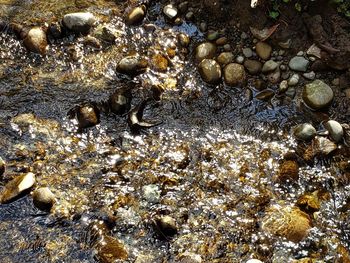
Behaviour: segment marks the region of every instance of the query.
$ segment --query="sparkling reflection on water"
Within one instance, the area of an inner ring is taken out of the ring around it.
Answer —
[[[0,257],[7,262],[93,262],[99,237],[91,223],[98,224],[112,217],[115,223],[110,233],[124,243],[129,254],[128,262],[132,262],[140,255],[150,255],[152,262],[173,261],[178,254],[188,251],[199,253],[205,262],[240,262],[253,256],[258,256],[268,261],[283,262],[317,253],[321,247],[327,250],[325,261],[330,263],[336,258],[338,240],[347,241],[346,214],[340,214],[336,209],[343,206],[350,189],[337,184],[333,178],[338,169],[327,163],[311,167],[306,164],[300,169],[299,180],[289,185],[279,185],[273,180],[283,155],[296,149],[296,143],[289,135],[290,126],[306,118],[297,112],[294,103],[274,107],[265,102],[246,99],[241,88],[207,87],[201,80],[191,60],[192,54],[182,54],[178,49],[176,39],[178,32],[187,32],[197,41],[203,37],[192,24],[166,29],[162,20],[157,22],[153,34],[140,27],[127,28],[117,17],[108,24],[121,34],[115,45],[99,51],[84,46],[79,39],[66,39],[59,43],[54,43],[45,57],[26,53],[20,42],[8,35],[1,33],[0,118],[0,155],[9,162],[8,175],[15,174],[22,170],[30,170],[37,174],[38,186],[49,186],[59,199],[51,215],[45,215],[33,207],[30,197],[25,197],[13,203],[0,206]],[[137,135],[130,133],[125,116],[102,115],[101,124],[80,133],[75,122],[66,118],[67,111],[80,102],[105,100],[115,88],[132,84],[135,105],[149,94],[149,87],[155,84],[166,87],[161,101],[146,108],[145,118],[162,120],[163,124]],[[265,205],[293,205],[301,194],[323,188],[331,192],[331,198],[323,203],[308,237],[298,244],[268,234],[260,229]],[[175,46],[178,51],[166,73],[161,73],[151,69],[132,80],[116,74],[114,70],[116,63],[122,56],[135,52],[148,56],[158,52],[165,52],[169,46]],[[180,226],[179,234],[171,240],[160,240],[151,227],[153,217],[158,214],[169,214],[176,218]],[[145,197],[143,189],[145,185],[156,185],[160,195],[152,200]],[[69,54],[73,49],[79,59],[72,61]]]

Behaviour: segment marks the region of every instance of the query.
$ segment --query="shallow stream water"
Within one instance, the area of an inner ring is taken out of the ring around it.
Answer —
[[[50,215],[34,208],[30,194],[10,204],[0,205],[0,262],[110,262],[99,257],[99,235],[106,230],[109,236],[120,241],[129,255],[124,262],[179,262],[179,254],[189,252],[199,254],[204,262],[244,262],[250,258],[258,258],[265,262],[286,262],[305,257],[315,257],[321,262],[339,262],[339,246],[349,249],[349,212],[338,210],[346,203],[350,188],[343,183],[337,163],[343,157],[319,159],[312,166],[305,162],[300,168],[298,180],[285,185],[278,184],[274,179],[285,154],[297,151],[297,142],[292,138],[290,130],[294,125],[310,120],[301,110],[299,99],[278,98],[271,102],[260,101],[247,95],[247,88],[252,87],[253,79],[249,79],[247,87],[209,86],[202,81],[194,64],[192,50],[204,37],[194,24],[188,21],[177,27],[166,22],[161,13],[161,4],[151,4],[146,22],[155,24],[155,30],[151,33],[142,26],[125,26],[123,18],[110,11],[118,7],[113,1],[90,1],[91,6],[83,5],[84,9],[92,12],[120,35],[115,44],[106,46],[99,50],[84,45],[81,38],[72,36],[50,44],[48,52],[45,56],[28,53],[19,40],[4,31],[0,35],[0,155],[7,163],[6,179],[30,171],[37,175],[37,186],[48,186],[58,199]],[[159,125],[135,134],[130,131],[125,116],[102,113],[100,125],[78,132],[76,120],[67,119],[67,112],[76,105],[89,101],[105,101],[116,88],[131,87],[133,95],[132,105],[136,105],[149,96],[152,85],[159,85],[165,88],[160,101],[151,103],[145,108],[144,119],[162,121]],[[263,231],[261,226],[267,207],[293,206],[301,195],[317,190],[327,191],[329,198],[323,201],[307,237],[296,244]],[[11,10],[12,20],[33,23],[79,9],[76,1],[63,7],[58,1],[25,1],[21,4],[9,1],[0,1],[1,12],[8,18]],[[135,51],[148,57],[157,52],[165,53],[169,47],[174,47],[176,54],[166,72],[158,72],[151,68],[134,79],[115,73],[116,63],[124,56]],[[168,215],[175,218],[179,232],[171,239],[158,234],[153,227],[155,216]],[[177,42],[177,36],[181,31],[191,36],[190,53],[183,53]],[[144,185],[154,190],[152,197],[146,196]]]

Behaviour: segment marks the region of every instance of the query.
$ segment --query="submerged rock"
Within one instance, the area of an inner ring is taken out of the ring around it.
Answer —
[[[43,187],[36,189],[33,193],[32,198],[33,196],[33,202],[36,207],[41,210],[46,211],[50,211],[55,202],[55,196],[48,187]]]
[[[223,66],[230,63],[234,61],[234,54],[231,52],[222,52],[222,54],[221,52],[217,58],[218,63]]]
[[[48,46],[46,33],[42,28],[38,27],[36,27],[29,30],[27,35],[23,41],[24,46],[30,51],[33,52],[41,54],[45,54],[47,50],[47,44]]]
[[[141,5],[141,6],[136,7],[131,10],[127,15],[126,19],[126,23],[129,25],[133,25],[138,24],[142,22],[146,14],[146,7],[145,5]]]
[[[200,62],[204,59],[210,59],[214,57],[216,52],[216,45],[213,45],[215,44],[209,42],[205,42],[197,46],[195,50],[195,58],[196,62]]]
[[[143,73],[147,68],[148,64],[147,60],[144,58],[138,55],[132,55],[123,58],[120,60],[116,68],[117,72],[127,74],[132,76],[135,75]]]
[[[92,127],[100,123],[100,113],[99,109],[93,104],[91,103],[88,103],[78,106],[71,110],[68,114],[73,114],[73,118],[75,113],[77,119],[79,128],[82,129]]]
[[[226,84],[230,86],[234,86],[241,85],[245,82],[246,78],[245,69],[244,71],[244,66],[241,65],[236,63],[231,63],[227,65],[226,65],[224,69],[224,79]]]
[[[166,72],[168,67],[169,62],[168,61],[166,57],[161,54],[156,54],[152,56],[151,63],[152,68],[157,71],[162,72]]]
[[[271,206],[268,210],[262,222],[262,228],[263,230],[275,235],[284,237],[290,241],[297,243],[306,237],[311,227],[311,224],[309,216],[296,207],[287,206],[283,207],[279,206]]]
[[[131,130],[131,131],[136,132],[140,131],[142,129],[146,128],[150,128],[158,125],[162,123],[160,122],[154,122],[144,121],[143,118],[143,113],[146,106],[149,100],[144,100],[137,106],[133,108],[130,112],[128,116],[128,123]]]
[[[178,230],[178,228],[175,219],[170,216],[166,215],[164,216],[156,217],[154,223],[155,230],[164,238],[173,236],[177,234]]]
[[[116,261],[117,260],[126,260],[128,257],[128,253],[123,243],[118,240],[115,238],[110,236],[104,235],[101,240],[98,244],[97,249],[97,257],[100,263],[111,263]]]
[[[326,156],[328,155],[337,149],[337,145],[333,142],[326,138],[317,136],[314,140],[314,146],[313,144],[314,149],[313,149],[315,153],[322,156]]]
[[[276,180],[279,182],[283,183],[287,181],[291,181],[293,182],[297,180],[298,180],[299,176],[298,171],[299,173],[299,166],[297,162],[293,160],[284,160],[280,165]]]
[[[338,142],[339,142],[342,140],[344,133],[343,128],[339,122],[332,120],[328,120],[324,125],[325,129],[329,132],[329,134],[333,141]]]
[[[117,89],[110,97],[108,101],[110,111],[115,114],[119,115],[124,114],[130,110],[131,106],[132,94],[130,89]]]
[[[78,33],[87,34],[90,30],[90,29],[93,25],[95,23],[96,19],[92,13],[86,12],[76,12],[78,13],[74,13],[66,14],[63,18],[63,24],[70,30],[76,33]]]
[[[275,95],[274,91],[269,89],[266,89],[262,91],[258,93],[257,93],[255,97],[260,100],[267,101],[268,101]]]
[[[330,105],[333,99],[334,95],[333,90],[326,84],[322,81],[320,80],[316,80],[306,85],[303,90],[302,97],[305,103],[311,108],[315,110],[319,110],[324,108]]]
[[[200,255],[198,254],[193,253],[189,252],[187,252],[180,254],[177,258],[177,263],[202,263],[203,261]]]
[[[278,65],[278,63],[276,63],[276,62],[272,60],[269,60],[265,62],[262,68],[262,72],[264,73],[268,73],[273,71],[277,69]]]
[[[190,37],[186,34],[184,33],[180,33],[177,37],[180,45],[183,47],[188,47],[190,43]]]
[[[198,65],[198,69],[201,76],[204,81],[210,84],[217,84],[221,79],[221,75],[222,75],[220,66],[215,60],[211,59],[205,59]]]
[[[311,124],[307,123],[303,123],[296,126],[293,131],[293,135],[298,139],[301,140],[308,141],[314,138],[316,134],[316,130]]]
[[[117,37],[116,36],[116,35],[112,29],[106,26],[100,25],[101,26],[96,26],[98,27],[94,30],[93,35],[97,38],[103,41],[110,43],[114,43]]]
[[[28,193],[31,188],[35,183],[35,175],[32,173],[28,173],[23,175],[22,175],[15,178],[6,184],[4,189],[3,190],[0,195],[0,203],[5,204],[3,203],[8,203],[13,201],[19,197],[23,194]]]

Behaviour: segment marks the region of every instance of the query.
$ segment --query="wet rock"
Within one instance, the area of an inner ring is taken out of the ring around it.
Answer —
[[[208,41],[197,46],[195,52],[195,59],[197,62],[201,62],[204,59],[210,59],[214,57],[216,52],[216,46]]]
[[[296,161],[292,160],[284,160],[280,165],[277,175],[276,181],[283,183],[287,182],[289,181],[294,182],[298,180],[299,176],[298,171],[299,173],[299,166]]]
[[[226,43],[227,45],[228,39],[225,37],[221,37],[217,39],[215,43],[219,46],[224,46]]]
[[[222,75],[220,66],[215,60],[211,59],[205,59],[199,64],[198,69],[201,76],[204,81],[210,84],[217,84],[221,79],[221,75]]]
[[[262,72],[264,73],[268,73],[273,71],[277,69],[278,65],[278,63],[272,60],[269,60],[265,62],[262,68]]]
[[[93,48],[100,49],[102,46],[99,40],[96,38],[92,36],[86,36],[85,38],[84,36],[83,43],[84,45],[89,46]]]
[[[166,72],[168,67],[168,62],[167,58],[160,54],[156,54],[152,56],[151,63],[153,69],[160,72]]]
[[[280,82],[281,74],[280,70],[279,69],[278,67],[275,71],[269,73],[267,76],[268,81],[273,84],[276,84]]]
[[[254,80],[252,84],[253,84],[253,86],[256,90],[261,91],[267,88],[267,83],[260,79],[255,79],[257,80]]]
[[[197,254],[189,252],[187,252],[180,254],[177,258],[177,263],[201,263],[203,262],[201,256]]]
[[[244,68],[245,67],[241,65],[236,63],[231,63],[227,65],[226,65],[224,69],[224,79],[226,84],[230,86],[234,86],[241,85],[246,81],[246,76]]]
[[[296,207],[286,206],[271,206],[268,210],[262,222],[262,228],[263,230],[275,235],[284,237],[290,241],[297,243],[299,242],[307,236],[311,225],[309,216]]]
[[[166,215],[164,216],[159,216],[155,218],[154,223],[155,230],[163,237],[165,238],[167,237],[171,237],[177,234],[178,230],[178,228],[175,220],[173,217]]]
[[[43,187],[36,189],[33,193],[32,198],[33,196],[33,202],[36,207],[41,210],[49,212],[54,204],[55,202],[55,196],[48,187]]]
[[[95,23],[96,19],[92,13],[86,12],[77,12],[79,13],[74,13],[66,14],[63,18],[63,25],[73,32],[78,33],[87,34],[90,30],[90,29],[93,25]]]
[[[264,60],[266,60],[270,58],[272,50],[272,47],[268,44],[264,42],[258,42],[256,45],[256,52],[259,57]]]
[[[127,15],[126,20],[126,24],[131,25],[133,25],[138,24],[142,22],[146,14],[146,7],[145,5],[141,5],[141,6],[136,7],[131,10]]]
[[[109,263],[116,262],[116,260],[126,260],[128,257],[128,253],[123,243],[118,240],[115,238],[110,236],[104,235],[102,239],[103,241],[104,242],[99,242],[97,248],[97,253],[96,257],[97,257],[99,262],[104,263]]]
[[[24,45],[29,51],[41,54],[45,54],[47,50],[47,38],[46,33],[43,29],[39,27],[36,27],[29,30],[28,33],[23,42]]]
[[[294,70],[295,71],[306,72],[307,70],[308,64],[309,66],[309,61],[303,57],[301,56],[295,56],[290,60],[289,65],[290,69]]]
[[[315,191],[315,192],[307,194],[304,194],[298,198],[296,204],[300,209],[306,213],[311,215],[315,212],[319,211],[321,206],[319,197],[318,196],[318,191]]]
[[[120,60],[116,68],[117,72],[127,74],[133,76],[144,72],[147,68],[148,64],[147,60],[142,57],[138,55],[133,55],[122,58],[121,60]]]
[[[236,61],[238,64],[242,64],[244,61],[244,57],[242,56],[237,56]]]
[[[23,175],[15,177],[15,178],[6,184],[3,190],[0,195],[0,203],[4,204],[5,203],[9,203],[13,201],[24,194],[28,193],[35,183],[35,175],[32,173],[28,173]]]
[[[96,106],[92,104],[88,103],[85,104],[77,107],[76,110],[76,116],[78,123],[78,127],[81,129],[92,127],[96,125],[100,122],[100,113]]]
[[[148,202],[155,203],[159,202],[160,198],[161,192],[158,186],[153,184],[149,184],[151,185],[146,185],[142,187],[143,196]]]
[[[303,74],[303,77],[309,80],[314,80],[316,76],[315,72],[313,71],[306,73]]]
[[[188,35],[183,33],[180,33],[178,36],[178,40],[181,46],[184,47],[188,47],[190,43],[190,39]]]
[[[294,98],[296,93],[296,89],[293,87],[289,87],[285,93],[285,95],[293,99]]]
[[[232,52],[222,52],[222,54],[221,52],[217,58],[217,60],[219,64],[224,66],[225,65],[230,63],[233,62],[234,58],[234,56]]]
[[[328,155],[337,149],[337,145],[333,142],[326,138],[322,137],[316,136],[313,142],[313,151],[315,155],[327,156]]]
[[[315,110],[323,109],[324,108],[330,105],[332,101],[334,96],[333,91],[329,86],[322,81],[320,80],[316,80],[306,85],[303,90],[302,97],[305,103],[311,108]]]
[[[340,142],[342,140],[344,133],[343,128],[339,122],[332,120],[328,120],[324,125],[325,129],[328,131],[330,136],[332,140],[336,142]]]
[[[0,156],[0,176],[2,176],[4,174],[6,166],[5,162]]]
[[[275,94],[273,90],[267,89],[262,91],[258,93],[257,93],[255,97],[260,100],[267,101],[269,101],[274,95]]]
[[[185,13],[188,9],[188,5],[189,5],[188,1],[184,1],[180,3],[179,2],[178,8],[181,13]]]
[[[249,48],[244,48],[242,51],[243,55],[247,58],[249,58],[253,56],[253,51]]]
[[[297,125],[294,129],[293,134],[297,139],[307,141],[311,140],[315,137],[316,133],[316,130],[311,124],[307,123]]]
[[[178,15],[178,11],[176,7],[172,4],[170,4],[166,5],[163,9],[163,12],[167,19],[168,18],[170,20],[174,20],[177,16]]]
[[[262,63],[256,60],[249,60],[249,59],[244,62],[244,66],[250,74],[255,75],[260,73],[262,69]]]
[[[300,78],[298,74],[293,74],[288,81],[288,85],[290,86],[294,86],[298,84]]]
[[[279,85],[279,92],[282,93],[286,92],[288,88],[288,82],[287,80],[283,80]]]
[[[130,90],[131,89],[117,89],[109,98],[108,102],[110,111],[115,114],[121,115],[124,114],[130,110],[131,106],[132,94]]]

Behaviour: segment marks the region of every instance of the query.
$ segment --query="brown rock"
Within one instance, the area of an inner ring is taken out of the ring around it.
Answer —
[[[224,69],[224,75],[225,83],[230,86],[235,86],[244,84],[246,80],[246,76],[244,68],[245,67],[237,63],[231,63],[227,65],[226,65]]]
[[[31,29],[30,29],[28,33],[23,42],[24,45],[28,50],[32,52],[41,54],[45,54],[47,50],[47,39],[45,31],[41,28],[39,27],[35,27]]]
[[[270,58],[272,50],[272,47],[268,44],[264,42],[258,42],[256,45],[256,52],[260,58],[264,60],[268,60]]]
[[[299,166],[296,161],[292,160],[286,160],[288,161],[283,161],[280,165],[276,180],[283,183],[287,181],[294,181],[298,180],[299,176],[298,174],[299,170]]]

